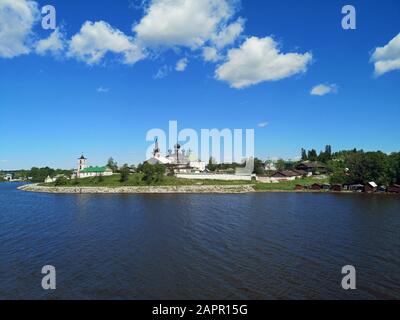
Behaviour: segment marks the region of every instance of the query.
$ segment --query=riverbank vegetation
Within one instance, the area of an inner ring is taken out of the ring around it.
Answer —
[[[331,146],[327,145],[324,150],[319,153],[314,149],[309,150],[301,149],[301,161],[305,161],[318,162],[326,165],[331,184],[365,184],[372,181],[380,185],[400,184],[400,152],[396,152],[389,154],[384,153],[380,151],[365,152],[361,150],[356,149],[333,152]],[[286,167],[292,167],[300,162],[294,163],[286,163]]]
[[[389,185],[395,183],[400,183],[400,153],[393,153],[389,155],[382,152],[364,152],[361,150],[353,150],[349,151],[343,151],[337,154],[334,160],[330,161],[328,167],[330,170],[330,181],[334,184],[365,184],[372,181],[376,182],[379,185]]]
[[[57,186],[74,187],[78,186],[87,187],[111,187],[134,186],[178,186],[201,185],[242,185],[251,184],[255,182],[243,181],[232,181],[210,180],[199,180],[181,179],[171,176],[166,176],[159,180],[154,180],[152,179],[150,183],[145,179],[149,179],[142,173],[134,173],[129,175],[127,180],[121,182],[121,174],[116,174],[112,176],[104,177],[100,176],[96,177],[69,180],[65,179],[56,180],[55,182],[41,185],[46,186]]]
[[[34,167],[29,170],[20,170],[6,171],[6,173],[12,174],[12,178],[18,180],[26,181],[28,180],[35,183],[43,182],[48,176],[53,177],[59,175],[71,176],[73,171],[71,170],[58,169],[54,169],[47,167],[40,168]],[[0,182],[4,178],[5,172],[0,172]]]
[[[80,179],[76,179],[68,180],[64,178],[57,179],[54,183],[42,184],[40,186],[71,187],[119,187],[130,186],[134,187],[143,186],[189,186],[202,185],[206,186],[231,185],[251,185],[257,191],[293,191],[296,185],[302,185],[307,186],[316,183],[322,184],[327,182],[329,180],[310,177],[291,181],[284,181],[277,183],[271,183],[267,184],[254,181],[237,181],[184,179],[180,179],[173,176],[166,176],[159,174],[153,175],[148,173],[131,173],[124,180],[121,174],[116,174],[112,176],[102,177],[103,176]],[[162,169],[155,169],[156,171]]]

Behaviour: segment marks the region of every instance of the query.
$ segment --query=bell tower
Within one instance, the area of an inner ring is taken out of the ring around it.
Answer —
[[[77,171],[78,177],[80,172],[80,171],[86,168],[87,166],[87,160],[83,155],[82,153],[82,155],[78,160],[78,167]]]

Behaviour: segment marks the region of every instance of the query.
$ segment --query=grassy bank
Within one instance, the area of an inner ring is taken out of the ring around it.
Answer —
[[[294,191],[297,184],[304,185],[311,185],[314,183],[324,183],[328,181],[327,179],[305,178],[292,181],[287,181],[276,183],[261,183],[253,181],[234,181],[212,180],[201,180],[179,179],[175,177],[167,176],[162,179],[162,181],[153,182],[149,184],[142,180],[143,176],[142,174],[133,174],[129,175],[129,179],[125,182],[121,182],[119,173],[112,176],[99,178],[98,177],[92,178],[87,178],[75,180],[66,180],[63,184],[58,186],[69,187],[117,187],[130,186],[134,187],[145,186],[184,186],[203,185],[207,186],[222,185],[253,185],[256,191]],[[49,183],[47,184],[41,184],[41,186],[57,186],[56,183]]]
[[[253,183],[249,181],[233,181],[211,180],[201,180],[179,179],[175,177],[169,176],[163,177],[162,181],[157,181],[150,184],[146,183],[147,182],[142,180],[143,176],[142,174],[130,174],[128,180],[124,182],[119,181],[121,178],[119,174],[116,174],[112,176],[99,178],[99,177],[88,178],[73,180],[66,180],[63,184],[58,186],[69,187],[67,186],[74,187],[80,186],[85,187],[111,187],[134,186],[179,186],[202,185],[246,185]],[[57,186],[56,182],[46,184],[44,183],[40,186]]]
[[[297,179],[293,181],[285,181],[277,183],[258,183],[258,181],[255,185],[255,190],[258,191],[291,191],[295,190],[295,186],[298,185],[308,186],[313,184],[316,183],[322,184],[323,183],[327,183],[329,179],[318,179],[310,177],[307,178]]]

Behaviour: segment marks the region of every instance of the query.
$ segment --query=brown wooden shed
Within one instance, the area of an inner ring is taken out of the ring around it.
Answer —
[[[378,185],[374,182],[371,182],[367,183],[364,187],[364,192],[368,193],[372,193],[377,191]]]
[[[394,184],[392,185],[387,188],[387,192],[392,193],[400,193],[400,185],[396,184]]]
[[[341,192],[343,188],[342,189],[342,185],[338,184],[334,184],[333,186],[332,184],[331,190],[335,192]]]
[[[314,190],[322,190],[323,186],[321,184],[313,183],[315,184],[311,185],[311,189]]]

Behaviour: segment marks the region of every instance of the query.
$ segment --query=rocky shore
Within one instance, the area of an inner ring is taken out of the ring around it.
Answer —
[[[233,194],[254,192],[254,187],[251,185],[203,185],[181,186],[142,186],[134,187],[130,186],[122,187],[62,187],[40,186],[36,184],[30,184],[28,185],[21,186],[17,189],[24,191],[59,194],[188,194],[192,193],[211,194]]]

